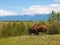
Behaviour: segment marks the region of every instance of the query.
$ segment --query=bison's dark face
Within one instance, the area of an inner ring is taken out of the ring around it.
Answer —
[[[39,35],[39,32],[44,32],[45,34],[47,30],[45,26],[43,25],[33,25],[32,28],[29,28],[28,33],[30,34],[34,33],[35,35]]]

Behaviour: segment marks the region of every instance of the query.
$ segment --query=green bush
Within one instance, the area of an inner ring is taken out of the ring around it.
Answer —
[[[14,23],[9,22],[6,27],[4,24],[2,32],[3,37],[5,37],[16,36],[27,35],[28,33],[29,23],[26,24],[22,22],[16,23],[18,22],[12,22]]]
[[[60,32],[60,30],[58,29],[60,29],[58,25],[58,23],[52,23],[47,25],[50,25],[48,27],[47,34],[59,34]]]
[[[16,35],[15,31],[16,32],[13,28],[12,24],[10,22],[6,25],[8,26],[4,26],[2,32],[3,37],[15,36]]]

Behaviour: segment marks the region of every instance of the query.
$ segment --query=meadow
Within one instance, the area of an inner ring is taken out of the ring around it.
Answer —
[[[21,36],[12,37],[4,38],[0,39],[0,45],[60,45],[60,34],[52,35],[48,35],[44,34],[44,35],[35,36],[31,35],[32,36],[27,35]]]
[[[60,31],[59,33],[60,29],[60,22],[56,23],[49,22],[45,21],[35,22],[24,22],[20,21],[18,22],[0,22],[0,45],[60,45]],[[34,34],[30,35],[27,33],[29,32],[27,32],[30,27],[32,27],[32,25],[36,24],[40,23],[38,24],[43,24],[47,27],[47,31],[46,34],[40,33],[39,35],[35,36]],[[56,30],[55,31],[55,29],[56,29]],[[23,30],[23,31],[22,32],[22,30]]]

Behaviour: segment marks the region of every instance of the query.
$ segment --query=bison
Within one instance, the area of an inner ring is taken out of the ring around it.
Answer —
[[[31,35],[33,32],[35,35],[39,35],[39,32],[44,32],[45,34],[47,30],[45,25],[40,24],[37,24],[33,25],[30,29],[29,27],[28,33]]]

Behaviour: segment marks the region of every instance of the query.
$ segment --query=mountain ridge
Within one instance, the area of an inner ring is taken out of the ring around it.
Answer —
[[[32,16],[30,15],[20,15],[8,16],[0,16],[0,20],[5,21],[14,21],[15,20],[16,21],[18,20],[21,21],[19,20],[24,21],[30,21],[28,20],[34,21],[47,20],[48,19],[50,14],[37,14]]]

